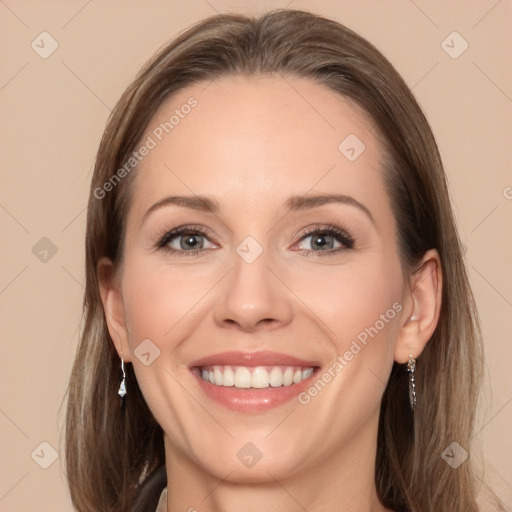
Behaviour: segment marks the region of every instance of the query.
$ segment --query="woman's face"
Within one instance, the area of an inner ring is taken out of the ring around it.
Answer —
[[[152,120],[142,141],[150,148],[137,169],[127,220],[123,263],[117,275],[119,294],[114,302],[122,324],[118,347],[133,365],[143,395],[165,433],[166,451],[171,457],[224,479],[256,482],[306,472],[319,464],[337,465],[342,457],[355,467],[373,459],[380,401],[395,357],[395,344],[405,310],[406,291],[397,250],[395,221],[381,175],[383,154],[369,120],[358,108],[323,85],[297,78],[230,76],[208,84],[190,86],[166,102]]]

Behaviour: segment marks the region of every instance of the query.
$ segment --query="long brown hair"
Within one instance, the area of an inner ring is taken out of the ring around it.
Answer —
[[[86,281],[83,330],[69,386],[66,433],[67,472],[73,503],[78,511],[132,511],[136,500],[142,510],[151,507],[163,481],[141,499],[141,489],[151,489],[150,476],[165,465],[163,433],[144,401],[130,363],[127,367],[127,385],[131,391],[124,409],[120,409],[117,394],[119,383],[119,359],[107,329],[99,293],[96,264],[105,255],[115,263],[122,257],[124,228],[134,170],[100,198],[98,191],[127,161],[163,100],[190,84],[209,81],[228,74],[250,75],[273,74],[311,79],[358,103],[372,118],[385,147],[386,159],[382,176],[391,199],[398,228],[398,245],[405,275],[411,272],[427,250],[437,248],[443,267],[443,293],[440,320],[434,333],[418,361],[416,375],[419,400],[413,416],[407,400],[407,371],[399,364],[394,364],[381,406],[375,478],[377,491],[382,503],[395,511],[477,511],[475,479],[469,461],[453,470],[440,455],[454,441],[469,451],[482,364],[481,333],[448,195],[444,171],[433,134],[425,117],[405,82],[384,56],[366,40],[335,21],[302,11],[278,10],[254,18],[237,15],[217,15],[195,24],[162,49],[142,70],[118,102],[108,122],[97,155],[88,208],[86,240]]]

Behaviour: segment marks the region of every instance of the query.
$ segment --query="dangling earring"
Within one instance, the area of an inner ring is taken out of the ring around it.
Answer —
[[[126,389],[125,378],[126,378],[124,364],[124,360],[122,354],[121,356],[121,365],[122,379],[119,387],[118,394],[121,399],[123,405],[124,403],[124,398],[127,393]]]
[[[410,354],[407,366],[407,370],[409,373],[409,398],[410,402],[411,410],[414,410],[416,403],[416,396],[415,375],[416,359]]]

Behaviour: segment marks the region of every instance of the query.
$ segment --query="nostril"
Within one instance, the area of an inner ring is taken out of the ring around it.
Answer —
[[[232,318],[224,318],[223,323],[227,326],[236,326],[243,330],[250,331],[254,330],[262,326],[270,326],[278,322],[273,318],[265,318],[258,320],[254,323],[249,323],[238,321]]]

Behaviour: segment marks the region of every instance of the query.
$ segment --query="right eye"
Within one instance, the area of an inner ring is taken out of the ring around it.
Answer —
[[[173,254],[180,253],[191,255],[196,255],[203,251],[217,247],[211,242],[210,242],[205,232],[199,229],[184,226],[179,228],[174,229],[167,232],[161,237],[158,243],[158,247],[167,251]]]

